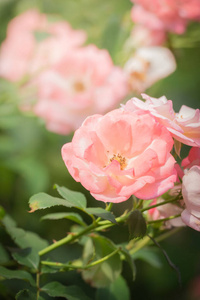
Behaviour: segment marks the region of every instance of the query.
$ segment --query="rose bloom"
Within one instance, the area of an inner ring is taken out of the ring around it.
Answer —
[[[190,169],[185,172],[185,174],[182,179],[182,193],[186,208],[185,209],[181,214],[182,220],[185,224],[194,229],[198,231],[200,231],[200,166],[192,166]]]
[[[153,47],[144,47],[137,49],[133,57],[128,60],[124,67],[124,69],[127,74],[129,82],[130,88],[134,91],[140,93],[144,91],[151,86],[157,81],[169,75],[176,70],[176,64],[175,59],[173,55],[169,49],[162,47],[155,46]]]
[[[54,22],[50,22],[45,14],[41,14],[36,10],[29,10],[11,20],[8,26],[6,39],[2,44],[0,51],[0,76],[12,81],[19,81],[26,75],[30,76],[37,72],[42,70],[47,66],[56,62],[66,53],[67,49],[82,45],[86,38],[85,32],[81,30],[73,30],[69,24],[64,21]]]
[[[22,88],[25,100],[22,106],[23,110],[31,110],[45,121],[48,130],[61,134],[67,134],[73,131],[79,127],[86,117],[95,113],[104,113],[115,107],[128,92],[126,76],[122,70],[118,67],[114,66],[110,56],[107,50],[101,50],[92,44],[86,47],[74,49],[70,51],[57,63],[43,72],[25,87]],[[34,99],[38,99],[35,103]]]
[[[163,194],[163,193],[172,188],[176,179],[176,173],[174,169],[175,160],[170,153],[173,145],[173,141],[168,131],[147,112],[138,111],[134,112],[128,112],[121,109],[117,109],[104,115],[94,115],[87,118],[75,133],[71,143],[65,144],[62,148],[62,157],[70,173],[75,180],[83,185],[88,190],[94,198],[101,201],[118,203],[127,200],[133,193],[137,198],[147,199],[151,199]]]
[[[134,22],[142,24],[150,28],[155,29],[170,31],[180,34],[184,33],[188,20],[196,20],[200,21],[200,0],[181,0],[177,1],[171,0],[155,0],[151,1],[145,0],[131,0],[135,4],[132,10],[132,18]]]
[[[181,166],[185,168],[189,168],[188,169],[195,165],[200,166],[200,148],[196,147],[192,147],[189,152],[188,156],[182,160]]]
[[[149,111],[152,115],[156,117],[158,121],[164,125],[171,133],[174,138],[182,143],[187,145],[196,147],[200,147],[200,113],[199,109],[194,109],[187,106],[183,105],[179,111],[179,113],[175,113],[173,109],[173,104],[171,100],[167,100],[165,96],[163,96],[157,99],[144,94],[142,94],[143,99],[145,99],[145,102],[136,98],[132,98],[132,99],[128,101],[124,107],[125,110],[131,111],[140,110]]]

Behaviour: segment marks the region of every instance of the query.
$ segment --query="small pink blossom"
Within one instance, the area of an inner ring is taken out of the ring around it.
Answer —
[[[127,81],[126,76],[122,70],[118,67],[114,66],[110,56],[107,50],[101,50],[92,44],[86,47],[74,49],[61,58],[59,62],[54,65],[43,72],[23,89],[25,100],[22,108],[26,110],[31,110],[45,121],[48,130],[61,134],[67,134],[73,131],[79,127],[86,117],[95,113],[104,113],[116,106],[128,92]],[[39,100],[35,103],[31,104],[32,98],[27,99],[30,90],[33,97]]]
[[[30,76],[34,73],[42,70],[47,66],[56,62],[65,54],[68,49],[83,44],[86,38],[85,32],[81,30],[73,30],[69,24],[64,21],[54,22],[50,22],[45,14],[41,14],[36,10],[29,10],[14,18],[9,24],[7,31],[7,36],[2,45],[0,51],[0,76],[12,81],[17,81],[22,79],[26,75]]]
[[[149,111],[152,115],[156,117],[158,121],[164,125],[171,133],[174,138],[179,141],[187,145],[196,147],[200,147],[200,113],[199,109],[194,109],[184,105],[180,109],[179,113],[175,113],[173,109],[173,104],[171,100],[167,100],[165,96],[163,96],[157,99],[144,94],[142,94],[142,98],[146,100],[145,102],[136,98],[129,100],[124,107],[124,109],[132,111],[139,110]]]
[[[151,86],[157,81],[169,75],[176,70],[176,64],[175,59],[173,55],[169,49],[162,47],[144,47],[137,49],[133,57],[128,60],[124,67],[124,69],[127,74],[131,90],[139,92],[140,93],[144,91]]]
[[[62,149],[62,157],[70,173],[75,180],[83,185],[91,194],[95,199],[106,202],[113,202],[118,203],[126,200],[133,194],[137,197],[144,199],[151,199],[161,195],[168,190],[173,187],[176,177],[174,166],[175,161],[170,152],[173,145],[173,141],[168,131],[161,125],[147,112],[138,111],[134,112],[124,111],[119,108],[104,115],[95,115],[87,118],[75,133],[71,143],[65,144]]]
[[[182,179],[182,191],[184,202],[186,207],[184,211],[183,211],[181,215],[182,219],[183,222],[190,227],[198,231],[200,231],[200,166],[192,166],[189,170],[188,169]]]
[[[134,22],[142,24],[148,27],[153,29],[171,31],[180,34],[184,33],[186,28],[188,20],[200,20],[200,0],[182,0],[178,1],[170,0],[155,0],[151,1],[145,0],[131,0],[135,4],[132,10],[132,18]]]

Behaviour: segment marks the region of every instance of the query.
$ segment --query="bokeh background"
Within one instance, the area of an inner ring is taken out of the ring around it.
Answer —
[[[37,212],[29,215],[28,199],[34,194],[40,192],[46,192],[52,195],[57,195],[52,186],[56,183],[67,187],[73,190],[79,190],[87,196],[88,203],[93,206],[102,206],[103,204],[96,201],[77,183],[71,178],[61,158],[61,148],[63,144],[70,141],[73,135],[61,136],[47,131],[42,121],[35,117],[22,114],[17,107],[19,97],[16,87],[4,79],[0,79],[0,203],[17,223],[19,227],[36,232],[41,236],[49,240],[62,238],[69,229],[70,221],[39,221],[44,212]],[[88,37],[87,44],[94,43],[100,48],[107,48],[115,64],[123,66],[126,59],[123,55],[124,44],[130,33],[133,26],[130,16],[132,4],[129,0],[45,0],[0,0],[0,43],[5,39],[7,25],[12,18],[26,10],[34,7],[38,8],[41,12],[55,14],[66,20],[76,29],[84,29],[87,33]],[[189,228],[183,228],[173,236],[160,243],[173,262],[180,270],[182,281],[182,286],[179,285],[176,274],[167,263],[161,251],[157,249],[151,255],[155,256],[153,265],[148,263],[148,254],[144,251],[142,258],[136,261],[137,273],[136,281],[132,283],[128,268],[124,267],[123,274],[130,291],[130,299],[139,300],[173,299],[194,300],[200,299],[200,284],[200,234]],[[200,99],[200,23],[191,23],[185,34],[180,36],[170,35],[172,50],[177,60],[177,69],[173,74],[157,83],[145,92],[151,96],[158,97],[164,95],[169,99],[173,100],[175,112],[184,104],[194,108],[199,108]],[[87,290],[88,294],[94,295],[94,289],[87,285],[81,280],[80,275],[74,272],[69,272],[63,278],[69,283],[79,282]],[[77,247],[67,248],[60,249],[60,261],[77,256],[81,250]],[[125,241],[128,236],[126,231],[122,226],[120,233],[114,230],[109,234],[114,240]],[[13,294],[18,288],[14,281],[6,284],[5,289],[9,290],[9,284],[12,284],[10,295],[2,296],[6,299],[13,299]],[[120,214],[130,203],[114,205],[115,214]],[[9,244],[9,240],[0,227],[0,243]],[[186,156],[189,150],[186,146],[181,152],[182,159]],[[62,211],[54,209],[53,211]]]

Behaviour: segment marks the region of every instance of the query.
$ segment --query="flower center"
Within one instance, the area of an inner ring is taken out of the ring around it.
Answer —
[[[84,86],[83,82],[79,81],[75,81],[77,82],[74,82],[73,86],[75,91],[78,92],[83,92],[85,89],[85,84]]]
[[[126,166],[127,165],[126,162],[126,158],[122,156],[118,153],[117,156],[115,153],[111,159],[110,157],[110,162],[112,162],[114,160],[118,161],[120,164],[120,169],[123,170]]]

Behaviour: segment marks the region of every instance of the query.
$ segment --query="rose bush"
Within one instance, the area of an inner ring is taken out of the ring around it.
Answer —
[[[107,202],[121,202],[126,200],[133,194],[137,197],[144,199],[152,199],[162,194],[173,187],[176,177],[176,173],[174,167],[175,160],[170,153],[173,145],[173,141],[168,131],[147,112],[139,111],[133,112],[129,112],[118,109],[108,113],[104,116],[96,115],[87,118],[79,129],[75,133],[71,143],[65,144],[62,149],[62,157],[70,173],[76,181],[80,182],[92,195],[95,199]]]

